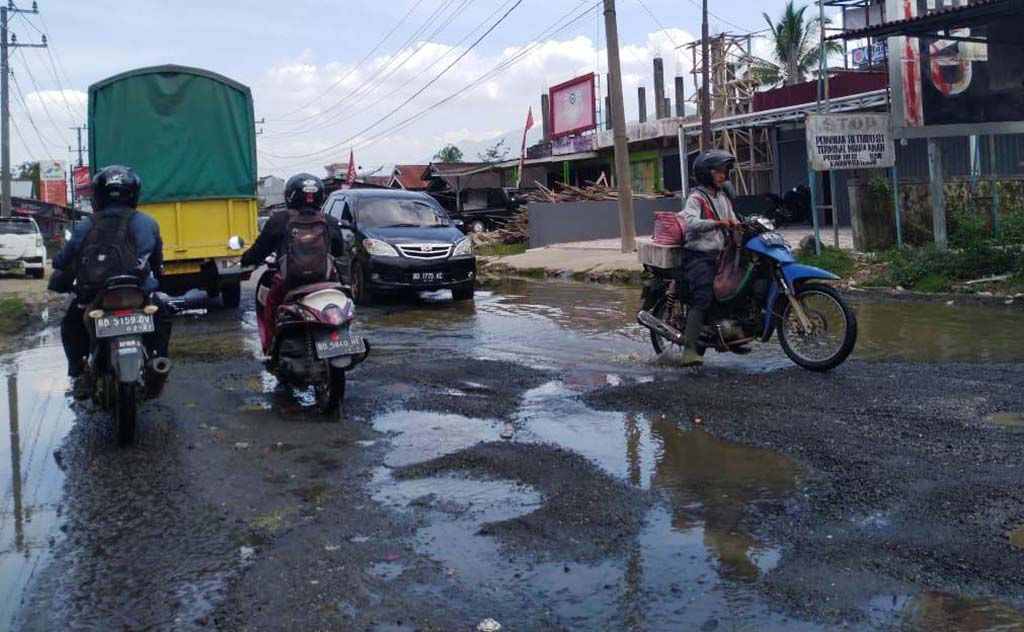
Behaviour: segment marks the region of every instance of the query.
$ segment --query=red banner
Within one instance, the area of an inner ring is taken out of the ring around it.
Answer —
[[[73,187],[75,197],[87,197],[91,195],[91,179],[88,165],[73,168]]]
[[[42,181],[40,195],[41,201],[62,206],[68,206],[67,191],[66,183],[63,181]]]

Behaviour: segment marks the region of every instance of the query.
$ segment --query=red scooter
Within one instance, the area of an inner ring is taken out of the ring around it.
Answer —
[[[285,386],[302,389],[314,387],[317,409],[322,413],[336,412],[344,399],[347,372],[365,361],[371,351],[367,340],[351,334],[355,308],[345,286],[332,281],[301,286],[288,292],[275,315],[264,315],[265,304],[278,272],[276,262],[268,259],[267,269],[260,276],[256,291],[257,321],[267,369]]]

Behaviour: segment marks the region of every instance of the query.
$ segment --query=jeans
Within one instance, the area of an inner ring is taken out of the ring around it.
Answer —
[[[684,266],[686,279],[688,287],[688,298],[687,303],[691,308],[703,311],[710,309],[713,301],[713,287],[720,251],[714,251],[706,252],[702,251],[686,250],[685,255]]]

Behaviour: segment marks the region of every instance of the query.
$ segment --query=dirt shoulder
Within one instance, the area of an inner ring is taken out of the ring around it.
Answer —
[[[47,280],[13,276],[0,276],[0,355],[13,351],[21,347],[23,341],[48,325],[59,321],[59,313],[63,300],[63,296],[47,291]]]

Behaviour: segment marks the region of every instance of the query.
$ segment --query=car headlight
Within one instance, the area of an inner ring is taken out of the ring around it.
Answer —
[[[41,235],[37,235],[36,238],[36,247],[39,248],[43,248],[44,246],[44,241]]]
[[[399,255],[395,248],[383,241],[374,239],[365,239],[363,242],[363,246],[370,255],[379,256],[398,257]]]
[[[474,251],[472,240],[469,238],[465,238],[456,245],[452,256],[472,255]]]

